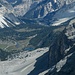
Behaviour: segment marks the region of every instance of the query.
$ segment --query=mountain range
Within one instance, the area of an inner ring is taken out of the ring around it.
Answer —
[[[13,1],[7,0],[1,0],[0,5],[1,5],[0,10],[1,10],[0,15],[4,17],[2,19],[1,17],[1,22],[4,21],[3,24],[4,23],[6,22],[7,23],[5,20],[9,19],[11,21],[15,24],[20,24],[21,20],[20,22],[21,19],[19,21],[19,17],[21,18],[28,19],[33,19],[31,20],[35,19],[37,22],[37,18],[39,23],[43,23],[43,24],[47,25],[51,26],[50,25],[54,26],[62,24],[64,22],[68,21],[70,19],[74,18],[74,14],[75,10],[74,12],[75,4],[75,0],[70,1],[72,0],[11,0]],[[5,26],[10,27],[9,25],[5,24],[2,25],[1,23],[1,28],[4,28]],[[12,26],[13,26],[13,24],[9,24]],[[3,19],[4,18],[6,19]]]
[[[13,1],[7,0],[0,0],[0,61],[0,68],[3,68],[1,69],[0,70],[0,75],[39,75],[74,75],[75,73],[75,34],[75,0],[11,0]],[[11,65],[13,64],[14,66]],[[10,67],[9,65],[10,63]],[[7,69],[8,67],[8,71]]]

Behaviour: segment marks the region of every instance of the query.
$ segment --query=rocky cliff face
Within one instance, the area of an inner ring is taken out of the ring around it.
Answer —
[[[14,17],[16,18],[14,18],[17,23],[18,19],[15,17],[20,17],[28,19],[38,19],[37,22],[41,24],[42,23],[45,25],[49,25],[56,26],[62,24],[62,23],[67,21],[68,20],[73,18],[74,16],[75,10],[74,12],[75,6],[75,0],[35,0],[37,1],[33,0],[11,0],[13,1],[7,0],[1,0],[0,2],[3,6],[2,7],[4,8],[1,8],[1,11],[5,11],[4,10],[6,11],[1,13],[5,13],[5,17],[8,17],[6,16],[8,12],[9,13],[15,14],[14,15]]]
[[[13,7],[14,11],[14,14],[17,16],[21,16],[25,15],[28,11],[34,7],[41,1],[43,0],[11,0],[13,1],[7,0]]]
[[[36,20],[37,19],[39,23],[42,23],[46,25],[56,26],[60,25],[65,22],[75,17],[74,13],[75,13],[74,9],[75,11],[75,0],[44,0],[39,3],[34,7],[26,12],[26,13],[23,17],[27,19],[35,19]]]
[[[72,3],[75,2],[75,0],[69,1],[71,0],[44,0],[42,1],[34,8],[27,12],[27,13],[25,16],[30,18],[39,18],[44,17],[48,14],[50,13],[58,10],[64,6]],[[31,11],[33,13],[29,13]],[[31,14],[28,16],[27,14]]]
[[[52,66],[56,64],[60,59],[64,58],[65,52],[65,50],[69,47],[71,43],[70,40],[68,40],[66,36],[62,33],[60,33],[60,34],[56,40],[50,47],[50,63],[51,65],[49,66]]]
[[[24,16],[24,15],[27,17],[33,18],[32,17],[36,18],[40,18],[46,16],[47,14],[57,10],[64,6],[72,3],[75,2],[75,0],[14,0],[10,1],[10,0],[5,0],[7,1],[14,7],[15,12],[14,12],[16,16]],[[29,12],[31,11],[32,13]],[[6,1],[4,0],[2,0],[4,1]],[[36,14],[36,12],[37,12],[37,13]],[[30,16],[29,15],[30,13]],[[26,14],[26,15],[25,15],[25,14]],[[27,14],[28,14],[28,15],[27,15]]]
[[[40,2],[37,6],[26,13],[25,17],[27,17],[27,18],[40,18],[46,16],[48,13],[55,11],[58,7],[56,1],[53,1],[53,0],[51,1],[50,0],[44,0]],[[33,13],[30,13],[30,11]],[[30,14],[30,15],[29,14]],[[28,15],[29,15],[29,16]]]
[[[63,30],[63,32],[59,34],[56,40],[57,41],[53,41],[55,42],[50,46],[50,51],[49,49],[50,53],[49,57],[50,59],[49,58],[50,63],[49,61],[50,68],[49,72],[45,75],[74,75],[75,73],[75,64],[74,66],[75,60],[75,36],[74,38],[75,34],[74,35],[75,31],[75,20],[74,19],[70,21],[68,26]]]
[[[10,4],[5,0],[0,0],[0,28],[9,27],[17,25],[19,25],[21,21],[17,18],[13,12],[14,12],[14,10],[11,4]]]

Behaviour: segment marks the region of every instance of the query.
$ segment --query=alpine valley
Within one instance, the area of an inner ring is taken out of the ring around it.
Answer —
[[[75,0],[0,0],[0,75],[75,75]]]

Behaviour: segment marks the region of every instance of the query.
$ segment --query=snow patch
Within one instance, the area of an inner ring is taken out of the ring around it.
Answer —
[[[9,27],[5,21],[4,19],[5,19],[1,14],[0,16],[0,27],[2,28],[6,27],[3,25],[7,25],[5,26]]]
[[[19,22],[15,22],[16,25],[19,25],[21,23]]]
[[[55,3],[58,1],[54,0]]]
[[[68,21],[70,18],[62,18],[60,19],[59,19],[52,24],[52,26],[57,26],[63,23],[64,22]]]
[[[71,48],[70,46],[69,48],[65,50],[65,55]]]
[[[59,60],[61,61],[56,64],[57,71],[58,73],[65,64],[66,64],[67,59],[63,59],[65,60]]]
[[[40,75],[46,75],[44,74],[48,73],[49,69],[39,74]]]
[[[56,65],[57,72],[59,72],[64,65],[66,64],[67,60],[68,57],[72,56],[73,53],[72,53],[68,55],[64,58],[65,59],[60,60]]]
[[[14,58],[13,60],[3,61],[0,62],[0,75],[27,75],[36,67],[34,66],[37,61],[36,59],[43,55],[45,53],[49,51],[49,50],[48,46],[47,48],[40,48],[33,51],[26,52],[26,51],[22,53],[21,54],[22,57],[25,57],[23,58]]]
[[[75,27],[74,29],[73,24],[72,24],[67,27],[66,28],[66,33],[65,34],[68,38],[69,39],[74,39],[75,37]]]
[[[18,2],[16,1],[14,2],[10,4],[16,4]]]

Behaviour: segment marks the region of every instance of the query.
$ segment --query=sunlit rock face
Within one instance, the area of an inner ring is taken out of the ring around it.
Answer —
[[[17,25],[16,24],[16,22],[20,24],[19,20],[17,19],[13,12],[14,12],[13,6],[10,4],[5,0],[0,0],[0,28],[8,27],[13,26]]]
[[[45,17],[47,14],[53,12],[61,8],[61,7],[63,7],[64,5],[67,5],[72,3],[75,2],[75,0],[12,0],[11,2],[10,0],[7,0],[13,6],[13,9],[14,9],[14,13],[16,16],[24,16],[25,15],[27,18],[32,18],[33,17],[33,18],[41,18],[41,17]],[[32,11],[30,12],[30,11]],[[4,0],[5,1],[5,0]],[[32,12],[32,13],[31,13]],[[26,15],[25,14],[26,14]]]
[[[49,21],[48,23],[45,24],[49,24],[53,22],[56,21],[55,23],[57,24],[54,24],[53,26],[57,25],[58,23],[57,22],[60,19],[60,21],[61,23],[64,22],[64,20],[67,21],[68,19],[72,18],[74,15],[73,15],[74,13],[73,12],[71,14],[69,13],[69,9],[73,8],[75,6],[75,4],[74,4],[75,0],[43,0],[39,3],[37,5],[35,4],[36,6],[32,8],[29,9],[24,16],[25,18],[31,18],[31,19],[34,19],[34,18],[37,19],[37,18],[44,18],[44,17],[48,17],[46,19],[44,19],[44,23],[46,21],[46,22]],[[67,16],[70,15],[70,18],[67,17],[66,19],[65,16]],[[68,8],[68,6],[70,7]],[[67,10],[65,11],[65,10]],[[49,23],[49,22],[51,22]],[[51,21],[52,20],[52,21]],[[60,24],[60,23],[59,24]]]
[[[16,16],[21,16],[25,15],[27,11],[28,11],[32,8],[36,6],[40,1],[43,1],[41,0],[11,0],[13,1],[7,0],[14,8],[14,11],[16,12],[14,12]]]

